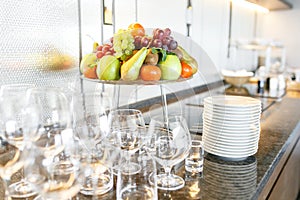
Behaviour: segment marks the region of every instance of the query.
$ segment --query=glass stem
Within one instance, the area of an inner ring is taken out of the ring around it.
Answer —
[[[166,166],[164,167],[165,173],[168,177],[171,176],[171,170],[172,168],[168,166]]]
[[[11,200],[9,193],[8,187],[10,184],[10,178],[7,178],[3,177],[2,181],[3,179],[3,185],[5,193],[5,195],[4,199],[7,200]]]

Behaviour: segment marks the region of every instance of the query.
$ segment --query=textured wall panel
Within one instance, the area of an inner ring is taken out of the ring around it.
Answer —
[[[0,85],[10,83],[33,83],[40,85],[67,86],[67,83],[75,80],[76,76],[79,72],[78,68],[79,58],[79,35],[78,12],[78,4],[77,0],[38,0],[1,0],[0,13]]]

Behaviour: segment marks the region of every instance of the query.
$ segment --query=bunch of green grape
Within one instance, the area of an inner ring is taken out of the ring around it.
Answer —
[[[119,58],[124,61],[130,56],[132,55],[134,48],[135,50],[134,39],[132,35],[131,35],[130,31],[120,29],[113,37],[113,48],[115,52],[115,56],[118,58]]]

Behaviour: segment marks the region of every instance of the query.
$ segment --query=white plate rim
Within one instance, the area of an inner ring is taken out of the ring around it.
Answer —
[[[236,132],[234,131],[245,132],[249,132],[249,130],[260,130],[260,124],[253,125],[253,128],[252,126],[248,127],[237,127],[224,125],[222,124],[223,125],[218,125],[205,122],[202,126],[203,129],[204,125],[206,127],[214,129],[227,131],[231,131]]]
[[[209,102],[208,103],[212,102],[213,105],[219,105],[223,106],[223,105],[235,107],[246,107],[250,106],[261,105],[261,101],[252,97],[239,96],[233,95],[215,95],[217,96],[212,96],[206,97],[202,100],[205,102]],[[227,102],[231,103],[233,102],[236,104],[224,104],[225,101],[225,103]],[[240,103],[242,104],[237,105],[236,102]],[[221,100],[221,104],[220,102]]]
[[[234,140],[230,139],[230,141],[225,139],[219,138],[215,138],[208,135],[204,135],[206,136],[203,136],[203,140],[210,140],[211,142],[215,141],[213,142],[224,144],[224,143],[228,145],[235,146],[244,146],[246,144],[250,144],[248,145],[252,144],[251,145],[255,143],[255,144],[258,143],[259,139],[259,137],[255,137],[247,139],[242,140],[244,139]]]
[[[224,157],[229,158],[246,158],[246,157],[254,155],[257,151],[258,150],[254,150],[250,152],[243,154],[228,154],[223,152],[222,154],[222,152],[220,153],[219,151],[215,151],[210,149],[206,150],[208,149],[204,150],[207,152],[215,155]]]
[[[212,96],[204,98],[204,103],[209,103],[212,105],[221,105],[221,106],[225,105],[231,107],[243,107],[256,106],[261,105],[261,101],[257,99],[250,97],[239,96],[229,95],[220,95],[216,96]],[[237,102],[240,103],[242,104],[237,104]],[[231,103],[234,102],[234,104]],[[220,102],[221,100],[221,104]],[[213,103],[210,103],[211,102]]]
[[[213,112],[205,110],[202,112],[202,116],[215,116],[223,118],[234,117],[239,117],[249,119],[250,117],[250,119],[255,118],[259,118],[261,117],[261,113],[259,113],[252,115],[246,114],[242,115],[234,114],[233,115],[225,113],[226,114],[216,113],[218,112]],[[246,119],[242,119],[244,120]]]
[[[229,131],[224,131],[207,128],[204,124],[202,129],[204,133],[204,131],[207,133],[212,134],[217,136],[221,135],[226,136],[245,136],[245,137],[253,135],[253,136],[255,135],[259,135],[260,131],[261,130],[256,130],[248,132]]]
[[[217,147],[226,149],[234,151],[243,150],[243,151],[246,150],[244,151],[255,149],[253,148],[258,148],[258,141],[252,142],[254,143],[245,144],[245,146],[244,147],[231,145],[229,144],[227,144],[223,145],[225,144],[216,143],[216,142],[209,139],[210,138],[205,138],[204,140],[203,138],[203,143],[207,143],[212,146],[214,144],[216,144]]]

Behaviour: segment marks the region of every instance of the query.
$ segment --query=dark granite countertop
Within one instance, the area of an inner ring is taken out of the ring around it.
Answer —
[[[180,190],[174,191],[165,191],[159,190],[159,199],[174,199],[172,200],[196,199],[258,199],[268,182],[274,170],[283,158],[285,153],[289,150],[290,146],[299,138],[300,132],[300,113],[298,109],[300,106],[300,93],[288,93],[282,98],[276,99],[260,98],[267,105],[272,105],[262,113],[261,120],[261,129],[258,152],[254,155],[249,157],[245,160],[241,161],[225,161],[216,156],[208,154],[205,155],[203,174],[193,174],[185,172],[183,163],[175,167],[175,173],[182,176],[186,182],[186,186]],[[189,122],[190,129],[195,125],[201,128],[201,106],[190,106],[183,108]],[[201,93],[196,98],[184,100],[185,104],[193,103],[202,105],[200,100],[208,94]],[[94,199],[115,199],[115,191],[113,190],[106,194],[95,198]],[[79,195],[73,199],[93,199],[88,196]],[[177,109],[177,104],[171,104],[168,110],[172,111],[172,108]],[[201,135],[195,131],[192,137],[201,137]],[[214,93],[220,93],[223,89],[217,89]],[[13,177],[16,179],[20,176],[18,174]],[[3,188],[0,192],[3,195]]]

